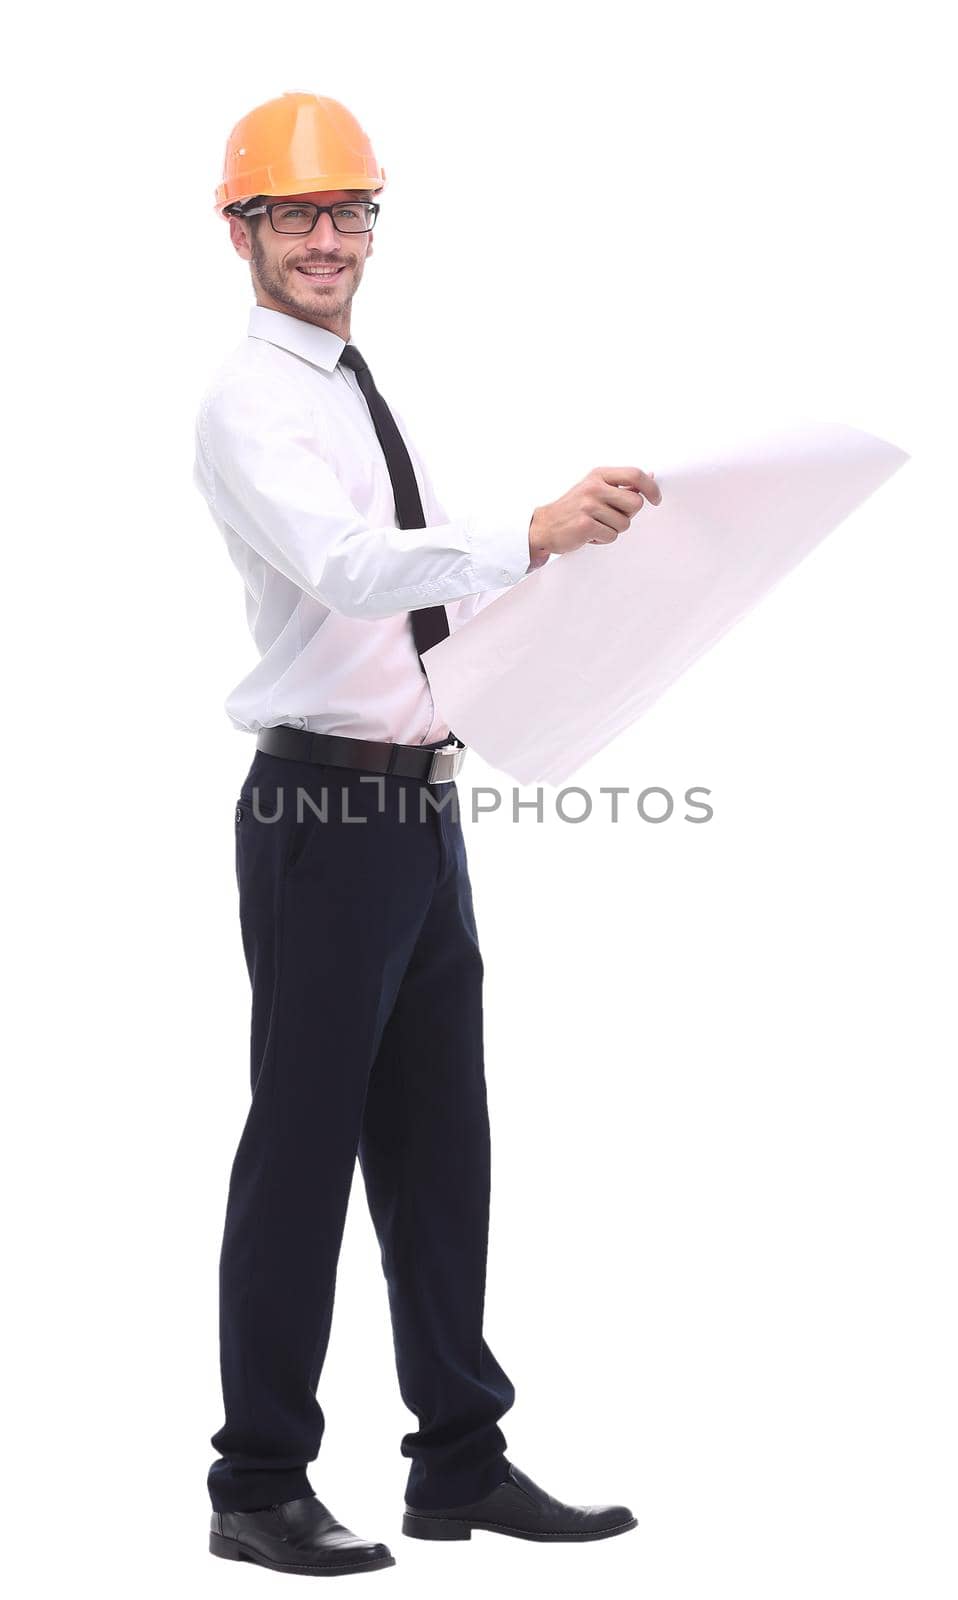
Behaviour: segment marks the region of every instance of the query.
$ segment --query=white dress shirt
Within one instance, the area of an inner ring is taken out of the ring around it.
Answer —
[[[224,361],[204,394],[197,414],[194,482],[204,497],[244,583],[247,620],[261,660],[232,690],[223,704],[234,727],[252,732],[279,723],[374,740],[430,744],[449,735],[449,726],[438,714],[413,641],[409,610],[446,603],[450,633],[531,570],[528,532],[533,506],[510,506],[496,519],[470,514],[452,521],[437,501],[426,468],[390,395],[385,396],[409,451],[419,486],[427,527],[398,529],[391,481],[367,405],[352,370],[336,365],[346,341],[331,331],[258,304],[250,311],[247,336]]]

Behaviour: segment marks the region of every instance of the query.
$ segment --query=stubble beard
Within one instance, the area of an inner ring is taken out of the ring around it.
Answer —
[[[332,315],[339,315],[349,307],[354,291],[352,264],[347,266],[334,294],[319,298],[311,294],[304,280],[299,279],[295,266],[282,274],[275,272],[258,239],[254,234],[251,243],[251,263],[261,289],[267,293],[273,301],[284,306],[293,314],[322,323]]]

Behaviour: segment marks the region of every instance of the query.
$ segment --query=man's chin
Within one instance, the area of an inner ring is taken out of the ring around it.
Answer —
[[[303,278],[292,269],[281,282],[262,286],[276,305],[298,313],[330,315],[342,313],[351,300],[353,289],[351,281],[323,290],[313,291]]]

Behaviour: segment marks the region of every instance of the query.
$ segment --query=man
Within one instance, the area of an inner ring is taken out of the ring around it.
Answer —
[[[305,1469],[318,1453],[325,1421],[315,1394],[330,1333],[336,1270],[352,1177],[358,1157],[386,1277],[400,1392],[421,1426],[400,1443],[411,1462],[402,1532],[418,1538],[469,1538],[473,1527],[545,1541],[599,1539],[637,1526],[626,1506],[566,1506],[506,1459],[499,1420],[514,1401],[514,1387],[482,1336],[489,1201],[490,1148],[482,1049],[482,970],[454,780],[465,751],[433,703],[420,653],[554,554],[616,539],[645,501],[661,499],[652,476],[634,468],[598,469],[551,505],[448,519],[399,414],[389,409],[351,338],[351,304],[369,258],[385,176],[358,121],[336,100],[290,93],[255,109],[232,130],[216,202],[256,292],[247,335],[204,394],[197,420],[196,481],[244,579],[247,616],[261,659],[225,701],[233,725],[256,734],[256,750],[234,811],[242,938],[252,986],[250,1109],[232,1167],[220,1265],[220,1344],[225,1423],[213,1438],[211,1551],[287,1571],[326,1574],[392,1566],[389,1548],[351,1534],[313,1493]]]

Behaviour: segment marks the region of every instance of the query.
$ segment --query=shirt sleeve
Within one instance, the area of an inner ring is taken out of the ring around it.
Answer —
[[[469,515],[413,530],[367,524],[321,451],[320,428],[308,405],[294,393],[257,378],[232,378],[205,396],[197,417],[197,476],[213,510],[269,564],[329,609],[357,618],[377,618],[513,586],[529,569],[528,527],[533,509],[489,517]],[[428,524],[431,512],[423,500]]]

